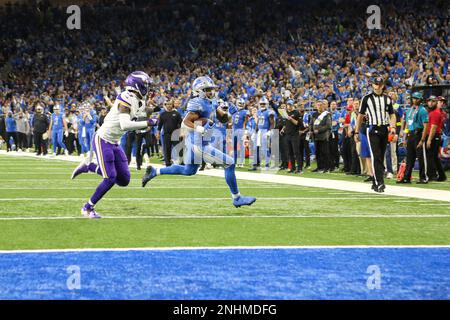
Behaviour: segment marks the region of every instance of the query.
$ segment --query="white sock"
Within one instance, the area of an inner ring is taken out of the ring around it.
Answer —
[[[93,207],[94,207],[94,205],[91,201],[90,199],[88,202],[88,204]]]
[[[160,168],[156,168],[156,175],[160,175]]]
[[[240,193],[236,193],[238,194],[232,194],[232,198],[235,199],[240,197]]]

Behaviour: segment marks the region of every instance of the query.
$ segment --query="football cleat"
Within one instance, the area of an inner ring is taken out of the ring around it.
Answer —
[[[154,167],[150,166],[148,167],[147,167],[146,171],[143,177],[142,178],[142,187],[145,187],[147,183],[155,177],[156,177],[156,170]]]
[[[89,168],[85,161],[83,160],[74,170],[72,174],[71,179],[75,179],[78,175],[89,172]]]
[[[87,204],[83,206],[81,210],[81,214],[85,217],[93,219],[98,219],[102,217],[95,211],[94,207],[93,207],[88,204]]]
[[[237,198],[233,199],[233,205],[237,208],[245,205],[249,205],[253,204],[256,200],[256,198],[254,197],[244,196],[240,196]]]

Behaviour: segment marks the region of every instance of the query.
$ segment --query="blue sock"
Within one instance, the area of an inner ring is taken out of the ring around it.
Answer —
[[[166,174],[171,174],[180,175],[182,174],[184,170],[184,166],[182,165],[170,165],[172,166],[162,168],[160,169],[160,173],[161,175]]]
[[[225,168],[225,179],[229,187],[232,194],[238,194],[239,192],[238,188],[237,183],[235,172],[235,166],[234,164],[230,166]]]
[[[171,166],[159,169],[159,174],[164,175],[164,174],[171,175],[192,175],[196,173],[198,168],[199,168],[199,165],[171,165]]]

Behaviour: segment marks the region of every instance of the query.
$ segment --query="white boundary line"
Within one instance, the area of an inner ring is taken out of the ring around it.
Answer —
[[[112,198],[106,197],[101,200],[104,201],[200,201],[204,200],[213,201],[231,201],[231,196],[230,198],[198,197],[191,197],[193,198],[185,197],[159,197],[137,198]],[[326,197],[261,197],[256,201],[271,201],[278,200],[276,201],[289,200],[350,200],[354,201],[365,200],[375,200],[392,199],[392,197],[384,197],[375,195],[371,197]],[[0,198],[0,202],[5,201],[85,201],[86,198],[41,198],[27,198]]]
[[[322,179],[298,177],[294,177],[265,173],[255,173],[236,171],[237,179],[244,180],[266,182],[301,186],[321,188],[334,189],[340,190],[374,194],[369,185],[361,182],[355,182],[339,180]],[[401,197],[425,199],[450,202],[450,191],[443,190],[412,187],[394,186],[389,185],[386,189],[386,195]],[[38,158],[44,160],[52,160],[65,161],[80,162],[80,157],[70,156],[61,156],[57,159],[53,158],[40,158],[34,154],[24,153],[14,154],[1,150],[0,155],[7,155],[13,157],[23,157]],[[223,178],[223,170],[213,169],[203,171],[196,174]],[[163,166],[152,164],[156,167],[161,167]]]
[[[211,251],[218,250],[278,250],[301,249],[305,249],[309,250],[313,249],[384,249],[382,248],[391,249],[406,249],[410,248],[417,249],[449,249],[450,245],[351,245],[325,246],[327,245],[319,246],[312,245],[310,246],[221,246],[213,247],[209,246],[203,247],[160,247],[114,248],[84,248],[62,249],[52,249],[8,250],[0,250],[0,254],[12,254],[35,253],[42,253],[87,252],[115,252],[138,251],[188,251],[211,250]]]
[[[333,214],[328,215],[324,214],[320,215],[310,215],[294,214],[292,215],[229,215],[225,216],[197,215],[173,215],[137,216],[104,216],[101,218],[110,220],[111,219],[124,220],[141,219],[143,220],[150,219],[286,219],[293,218],[291,219],[303,218],[307,219],[310,218],[314,219],[321,218],[325,219],[330,218],[388,218],[386,219],[395,218],[450,218],[450,214],[411,214],[397,215],[384,214],[386,215],[378,214],[345,214],[341,215]],[[80,219],[85,220],[89,220],[85,217],[79,216],[78,217],[64,216],[49,216],[45,217],[0,217],[0,221],[45,220],[76,220]]]

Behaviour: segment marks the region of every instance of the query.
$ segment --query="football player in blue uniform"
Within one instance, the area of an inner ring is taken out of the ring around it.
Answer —
[[[238,167],[243,167],[245,159],[245,145],[244,147],[245,130],[244,125],[249,114],[248,110],[245,109],[245,99],[239,98],[236,103],[238,111],[232,115],[232,122],[231,124],[233,132],[233,148],[234,160]]]
[[[192,96],[187,105],[186,115],[183,120],[182,125],[188,132],[185,140],[186,144],[185,165],[172,165],[168,167],[157,169],[151,166],[148,167],[145,174],[142,179],[142,186],[144,187],[151,180],[159,175],[192,175],[196,174],[203,160],[208,163],[224,164],[225,170],[225,179],[230,189],[234,206],[239,207],[245,205],[251,205],[256,201],[256,197],[249,197],[240,195],[237,184],[235,172],[235,164],[233,158],[225,154],[221,151],[213,147],[210,141],[205,141],[205,136],[211,129],[210,118],[212,113],[224,122],[228,121],[228,114],[218,104],[213,102],[216,86],[211,78],[207,76],[201,76],[194,80],[192,86],[193,91]],[[231,106],[228,111],[232,114],[238,111]]]
[[[87,145],[86,145],[88,152],[91,150],[93,137],[94,137],[97,121],[98,118],[96,113],[94,109],[88,104],[87,103],[86,108],[85,124],[86,136],[86,141]]]
[[[49,127],[49,137],[50,135],[52,140],[53,146],[53,155],[56,155],[57,147],[64,149],[65,154],[68,155],[67,148],[63,141],[63,133],[65,132],[68,137],[68,129],[66,121],[65,121],[59,105],[55,105],[53,109],[54,113],[51,115],[51,119]]]
[[[86,107],[83,103],[83,105],[81,105],[79,109],[80,113],[77,117],[77,124],[78,138],[78,142],[81,148],[81,156],[87,157],[87,154],[89,150],[88,145],[87,139],[86,124],[85,120],[86,114]]]
[[[270,165],[270,141],[275,124],[275,113],[269,106],[269,101],[264,95],[259,102],[259,109],[257,113],[257,142],[254,147],[252,154],[254,158],[253,161],[253,166],[250,170],[255,172],[256,168],[257,158],[257,154],[259,153],[261,161],[261,163],[264,158],[266,170]],[[257,147],[259,147],[259,152],[258,151]]]

